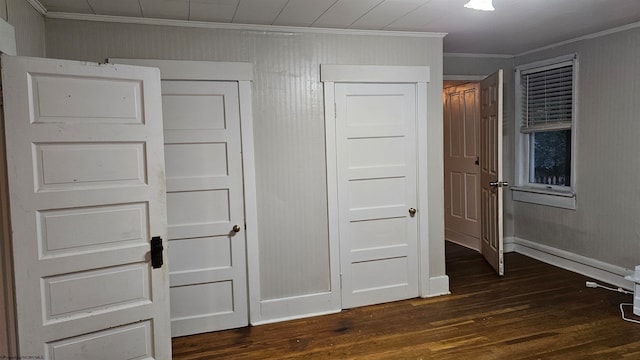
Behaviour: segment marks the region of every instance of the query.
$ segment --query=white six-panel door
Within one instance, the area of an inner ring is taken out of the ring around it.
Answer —
[[[244,326],[248,324],[247,293],[247,275],[244,218],[242,156],[241,151],[238,88],[238,82],[210,81],[180,81],[162,80],[167,188],[171,301],[171,329],[173,337]]]
[[[167,266],[152,268],[149,240],[156,235],[166,239],[166,219],[163,144],[159,71],[155,69],[30,58],[3,57],[3,82],[5,102],[6,141],[12,229],[19,345],[20,355],[62,360],[98,359],[169,359],[171,355]]]
[[[417,176],[416,119],[416,84],[335,84],[337,166],[341,273],[342,277],[342,308],[348,308],[409,298],[418,296],[418,258],[417,243],[418,233],[416,180]]]
[[[479,83],[470,83],[449,88],[444,90],[444,158],[445,182],[444,186],[445,194],[445,235],[446,239],[480,251],[481,224],[480,197],[480,139],[479,132],[480,124]]]

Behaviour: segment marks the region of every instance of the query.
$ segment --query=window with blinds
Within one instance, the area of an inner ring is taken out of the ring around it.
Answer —
[[[520,132],[522,138],[518,140],[521,147],[523,156],[520,160],[523,164],[524,173],[520,175],[520,184],[527,186],[538,186],[548,189],[566,190],[571,187],[573,180],[573,128],[575,119],[575,89],[577,58],[573,55],[527,65],[518,68],[517,81],[518,90],[517,105],[520,117]]]
[[[572,128],[573,110],[573,60],[527,70],[520,72],[521,100],[521,133],[527,133],[547,131],[568,130]]]

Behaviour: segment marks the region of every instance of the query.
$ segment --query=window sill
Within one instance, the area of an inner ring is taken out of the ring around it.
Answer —
[[[572,191],[553,190],[527,187],[511,187],[514,202],[515,201],[524,202],[573,210],[576,210],[576,194]]]

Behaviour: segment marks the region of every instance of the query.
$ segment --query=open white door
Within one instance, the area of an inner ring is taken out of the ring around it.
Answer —
[[[503,70],[501,69],[489,76],[481,82],[481,120],[480,124],[481,140],[480,162],[481,166],[481,200],[482,218],[481,249],[484,257],[500,276],[504,275],[503,242],[503,186],[509,185],[502,181],[502,133],[503,111],[502,107],[503,89]]]
[[[62,360],[99,359],[171,359],[167,265],[161,263],[167,236],[162,122],[159,73],[158,69],[34,58],[2,57],[5,106],[7,156],[20,356]]]

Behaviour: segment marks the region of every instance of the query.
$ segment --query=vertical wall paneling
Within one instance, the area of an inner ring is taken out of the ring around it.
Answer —
[[[640,163],[637,159],[640,149],[638,138],[640,131],[639,112],[640,74],[640,27],[612,34],[522,56],[516,57],[516,66],[572,53],[577,53],[579,63],[577,105],[577,153],[573,155],[576,162],[576,210],[568,210],[519,202],[514,202],[515,236],[540,245],[565,251],[619,267],[631,269],[640,262],[640,192],[637,185],[637,177],[640,172]]]
[[[7,18],[9,23],[15,27],[16,44],[17,50],[17,55],[24,56],[45,57],[45,22],[43,16],[37,11],[25,0],[3,0],[6,1]]]
[[[0,53],[12,55],[38,56],[43,57],[45,53],[44,38],[44,18],[25,0],[0,0],[0,17],[3,21],[0,25]],[[2,264],[0,284],[0,307],[1,311],[0,318],[0,355],[10,356],[17,356],[16,349],[17,344],[15,322],[14,304],[12,291],[7,290],[13,288],[13,268],[11,258],[12,253],[9,232],[0,234],[0,260]],[[3,118],[4,110],[0,106],[0,113],[2,140],[0,144],[0,169],[0,192],[3,199],[7,198],[8,191],[6,187],[6,180],[4,146],[4,122]],[[0,211],[0,224],[8,225],[8,206],[4,203]]]
[[[421,37],[307,33],[195,28],[94,22],[56,19],[47,19],[47,56],[58,58],[99,61],[109,57],[254,62],[253,103],[259,249],[250,251],[258,251],[260,278],[249,282],[260,284],[261,321],[306,315],[320,308],[320,304],[310,306],[314,294],[326,294],[332,287],[328,237],[327,196],[324,127],[324,103],[319,64],[429,65],[433,75],[424,96],[428,109],[428,161],[431,169],[442,169],[442,39],[439,35]],[[429,236],[432,240],[427,251],[432,276],[444,276],[444,258],[443,183],[441,171],[430,170],[428,187],[430,206]]]

